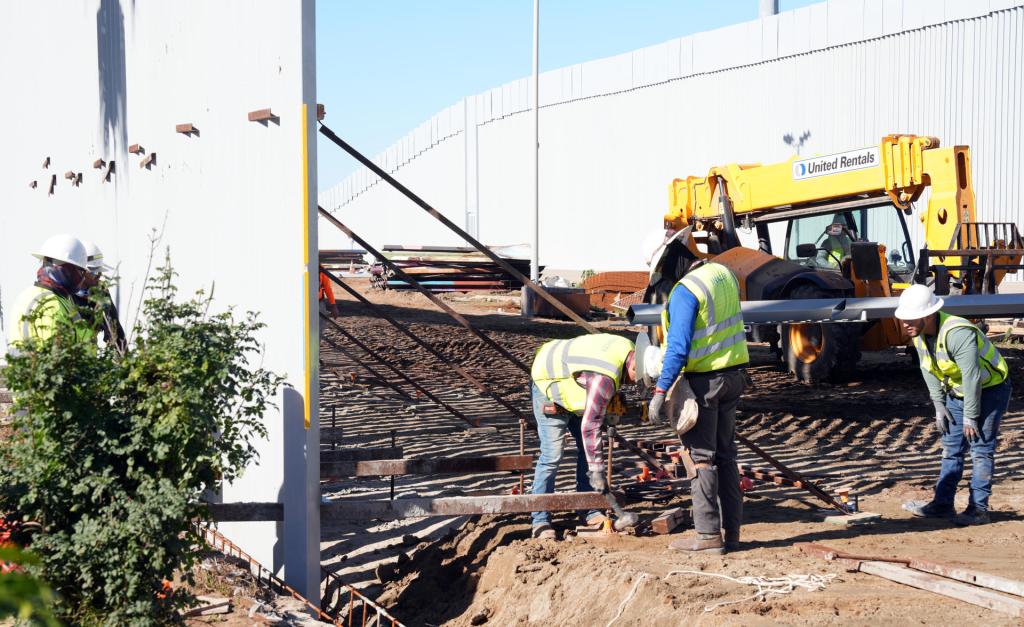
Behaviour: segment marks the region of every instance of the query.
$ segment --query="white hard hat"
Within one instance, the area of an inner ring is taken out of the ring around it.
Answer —
[[[37,251],[31,254],[41,260],[48,258],[60,262],[72,264],[84,270],[88,269],[87,264],[87,254],[83,243],[76,237],[66,234],[58,234],[47,239]]]
[[[113,268],[105,264],[103,254],[101,250],[95,243],[90,240],[81,240],[86,252],[87,262],[87,269],[93,273],[99,273],[113,270]]]
[[[664,348],[651,345],[647,332],[640,332],[637,337],[635,344],[635,357],[637,373],[637,380],[642,382],[648,388],[654,387],[661,373],[664,352]]]
[[[936,296],[930,287],[919,284],[913,284],[900,295],[897,308],[894,313],[895,317],[901,320],[915,320],[924,318],[940,310],[944,303],[943,299]]]

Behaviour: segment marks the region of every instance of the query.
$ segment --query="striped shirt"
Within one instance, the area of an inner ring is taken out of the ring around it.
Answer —
[[[584,450],[590,471],[603,470],[604,466],[600,430],[605,412],[609,403],[615,392],[614,382],[610,377],[597,373],[584,371],[576,377],[576,382],[587,390],[586,404],[581,421],[581,428]]]

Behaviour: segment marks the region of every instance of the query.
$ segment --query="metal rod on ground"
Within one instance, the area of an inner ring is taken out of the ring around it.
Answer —
[[[330,222],[382,263],[389,268],[402,280],[413,287],[474,335],[526,373],[530,373],[531,369],[524,363],[499,344],[481,331],[472,326],[468,320],[431,292],[418,281],[356,234],[323,208],[318,206],[319,214]]]
[[[506,261],[439,212],[358,151],[335,134],[332,130],[321,123],[319,131],[333,142],[432,216],[482,253],[538,295],[548,301],[552,306],[588,332],[594,334],[599,333],[598,330],[539,285],[531,280]]]
[[[825,492],[814,483],[809,481],[800,474],[784,465],[737,431],[735,435],[738,441],[778,470],[789,480],[800,483],[802,488],[835,509],[844,514],[850,514],[843,504]]]
[[[332,436],[333,436],[336,431],[336,406],[332,404],[331,411],[331,418]],[[336,442],[333,437],[332,437],[331,450],[335,450],[336,446]]]
[[[321,338],[335,349],[364,368],[374,377],[379,380],[402,397],[413,403],[414,399],[394,384],[389,381],[372,367],[343,347],[337,344],[328,338]],[[353,340],[362,350],[387,367],[391,367],[389,363],[385,361],[367,347],[357,340]],[[321,313],[320,315],[322,320],[327,320],[340,329],[342,333],[348,335],[338,324]]]
[[[357,345],[361,349],[371,355],[419,392],[435,403],[441,406],[454,416],[473,426],[479,426],[479,421],[471,419],[447,403],[437,397],[396,367],[384,359],[337,323],[321,313],[321,320],[327,320],[330,324],[350,341]],[[325,337],[324,339],[330,346],[343,351],[338,344]],[[398,387],[388,382],[389,386]],[[406,396],[404,392],[401,393]]]
[[[395,475],[390,475],[390,500],[394,500],[395,492]],[[392,448],[396,448],[396,431],[393,429],[390,431],[391,443]]]
[[[451,361],[388,314],[379,306],[371,302],[356,290],[336,276],[326,270],[320,270],[351,295],[374,311],[377,315],[385,320],[415,342],[419,346],[425,349],[441,362],[449,366],[458,374],[478,388],[482,392],[493,399],[511,412],[518,418],[525,419],[523,415],[517,408],[501,397],[458,365]]]
[[[525,455],[525,431],[526,421],[523,419],[519,419],[519,451],[520,455]],[[519,471],[519,495],[524,493],[524,476],[525,471]]]

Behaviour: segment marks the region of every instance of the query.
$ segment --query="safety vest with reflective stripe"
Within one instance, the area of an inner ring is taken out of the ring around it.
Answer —
[[[749,359],[740,302],[739,285],[731,270],[720,264],[708,263],[685,275],[677,284],[686,287],[697,299],[699,306],[687,362],[684,368],[684,372],[710,372],[748,363]],[[662,330],[667,343],[670,323],[669,314],[671,293],[662,313]]]
[[[14,306],[15,323],[14,342],[18,343],[30,340],[46,340],[52,336],[59,323],[70,323],[80,319],[77,306],[65,298],[44,287],[34,285],[20,294]],[[93,341],[95,338],[94,334],[80,331],[78,340]]]
[[[633,341],[611,334],[593,334],[566,340],[555,340],[544,343],[537,352],[531,370],[531,378],[549,400],[571,412],[581,414],[586,408],[587,390],[576,382],[576,376],[582,372],[593,372],[607,376],[613,380],[616,392],[620,387],[623,368],[628,356],[634,349]]]
[[[957,328],[971,328],[976,335],[983,389],[998,385],[1006,379],[1008,374],[1008,364],[988,338],[971,322],[963,318],[947,314],[940,311],[934,358],[928,349],[924,338],[920,335],[914,338],[913,342],[918,354],[921,368],[931,373],[942,382],[945,389],[962,397],[962,372],[947,351],[947,340],[949,332]]]

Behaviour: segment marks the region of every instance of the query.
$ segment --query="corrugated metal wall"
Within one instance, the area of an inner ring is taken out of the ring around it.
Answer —
[[[788,158],[794,150],[782,140],[783,134],[811,132],[801,154],[824,154],[878,143],[882,135],[897,132],[939,136],[945,145],[964,144],[972,147],[974,181],[981,219],[1020,222],[1022,138],[1020,114],[1024,101],[1024,2],[1004,0],[832,0],[821,4],[546,73],[541,78],[541,263],[558,268],[642,268],[645,254],[640,245],[645,235],[660,225],[671,178],[706,172],[710,166],[728,162],[772,162]],[[463,100],[430,120],[376,159],[429,200],[438,199],[438,208],[494,244],[528,241],[530,203],[528,81],[523,79]],[[428,242],[417,210],[363,170],[321,195],[321,202],[375,242],[434,244],[455,242],[434,230]],[[321,236],[323,247],[342,244],[332,233]],[[916,240],[920,231],[916,218],[910,226]]]

